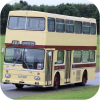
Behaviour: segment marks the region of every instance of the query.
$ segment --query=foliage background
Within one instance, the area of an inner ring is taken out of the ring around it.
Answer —
[[[68,4],[70,3],[63,4],[63,3],[56,6],[41,5],[39,6],[32,4],[34,5],[30,5],[25,1],[20,0],[20,2],[18,3],[12,4],[14,5],[7,4],[4,6],[2,10],[0,15],[1,17],[0,21],[1,23],[0,27],[1,29],[1,34],[5,34],[6,32],[6,28],[7,22],[9,11],[16,10],[30,10],[39,11],[53,13],[64,15],[75,16],[80,17],[95,18],[97,22],[97,31],[98,35],[100,34],[99,27],[100,27],[99,24],[99,12],[97,8],[94,4]]]

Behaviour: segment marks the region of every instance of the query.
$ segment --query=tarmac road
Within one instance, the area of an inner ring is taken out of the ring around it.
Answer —
[[[75,86],[74,84],[63,86],[61,86],[58,90],[54,90],[51,88],[44,88],[29,86],[24,86],[24,88],[20,90],[16,89],[15,85],[9,84],[4,84],[0,83],[1,87],[2,90],[5,95],[10,98],[14,98],[23,96],[27,95],[38,94],[46,93],[55,92],[67,90],[78,88],[81,88],[83,86]],[[87,82],[86,86],[95,86],[100,85],[100,79],[99,81],[100,77],[100,72],[98,72],[94,75],[96,75],[96,78],[93,80]]]

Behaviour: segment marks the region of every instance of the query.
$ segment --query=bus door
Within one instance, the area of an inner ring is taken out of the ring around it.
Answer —
[[[53,65],[53,51],[47,50],[46,53],[46,65],[45,69],[46,73],[45,72],[46,85],[52,85],[52,71],[53,67],[52,69]]]
[[[71,67],[71,52],[73,51],[66,51],[66,58],[65,71],[65,76],[66,82],[70,82],[70,73],[71,69],[70,71]]]

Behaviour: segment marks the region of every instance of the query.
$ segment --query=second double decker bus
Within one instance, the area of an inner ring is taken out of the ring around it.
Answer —
[[[3,77],[2,81],[3,83],[14,84],[17,88],[21,88],[25,85],[29,85],[47,87],[52,87],[56,89],[61,85],[66,85],[74,83],[80,85],[85,85],[87,81],[92,80],[95,78],[96,58],[97,37],[96,28],[96,20],[91,18],[87,18],[70,16],[61,15],[42,12],[34,11],[11,11],[9,14],[7,28],[6,32],[5,47],[5,53],[3,71]]]

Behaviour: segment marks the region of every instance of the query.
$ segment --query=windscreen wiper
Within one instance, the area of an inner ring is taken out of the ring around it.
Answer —
[[[25,62],[27,61],[23,61],[27,67],[29,70],[29,67],[27,63]]]
[[[25,52],[24,50],[24,55],[23,64],[24,62],[26,66],[29,70],[30,69],[26,61],[25,62],[26,56],[25,57]]]
[[[22,55],[23,54],[20,54],[12,66],[16,66],[15,65]]]
[[[17,59],[12,66],[15,66],[16,62],[19,60],[22,55],[23,54],[20,54]],[[23,61],[27,67],[29,69],[28,65],[23,59]]]

